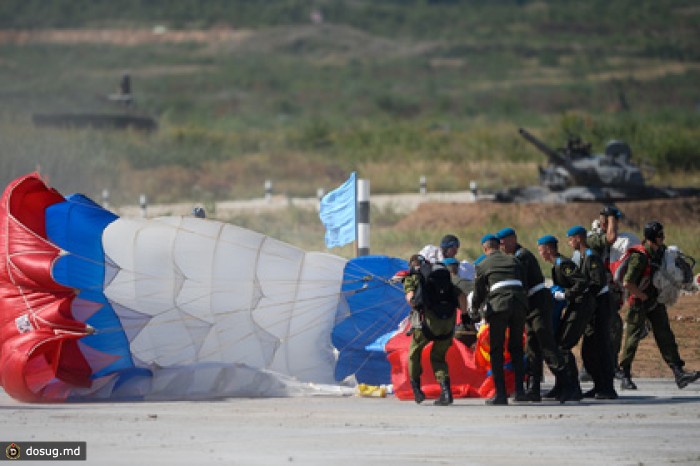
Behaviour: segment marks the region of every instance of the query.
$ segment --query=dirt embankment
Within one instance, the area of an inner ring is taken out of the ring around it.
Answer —
[[[565,225],[581,224],[584,220],[597,218],[602,204],[596,203],[571,203],[564,205],[535,203],[521,204],[507,203],[480,202],[476,203],[423,203],[411,214],[402,219],[395,227],[401,230],[409,230],[418,227],[431,228],[450,227],[454,228],[483,225],[492,219],[497,218],[509,223],[523,227],[535,226],[541,223],[544,218],[555,219]],[[623,211],[622,227],[639,232],[645,223],[654,219],[666,224],[682,224],[686,226],[700,226],[700,198],[684,198],[615,203]]]

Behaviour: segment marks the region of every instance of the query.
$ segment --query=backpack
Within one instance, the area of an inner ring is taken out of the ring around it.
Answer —
[[[454,294],[454,287],[449,270],[441,264],[433,265],[426,261],[422,264],[417,272],[419,278],[418,285],[414,293],[413,303],[416,308],[423,312],[428,309],[435,313],[439,319],[447,319],[455,316],[458,305],[457,299]]]
[[[651,274],[651,261],[648,253],[642,244],[637,244],[639,245],[630,246],[619,259],[609,264],[609,268],[615,283],[622,285],[626,274],[630,257],[635,253],[641,253],[648,257],[647,264],[643,273],[643,277],[647,280],[643,279],[643,283],[646,282],[644,287],[640,286],[640,290],[647,287],[649,282]]]

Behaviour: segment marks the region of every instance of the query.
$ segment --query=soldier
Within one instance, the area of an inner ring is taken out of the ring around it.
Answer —
[[[527,294],[528,308],[526,316],[526,323],[527,389],[525,393],[528,401],[537,402],[541,401],[540,387],[543,375],[543,358],[552,372],[564,384],[571,385],[567,378],[565,362],[556,344],[552,327],[552,310],[553,306],[552,297],[544,282],[544,278],[537,260],[533,254],[518,243],[516,232],[511,228],[504,228],[495,234],[500,241],[501,250],[507,254],[511,254],[521,263],[524,270],[525,279],[524,283]]]
[[[451,234],[446,234],[442,239],[440,244],[440,248],[442,253],[443,258],[455,258],[459,250],[460,246],[460,241],[456,236]]]
[[[470,346],[476,342],[476,329],[469,316],[466,308],[460,308],[461,314],[461,325],[458,325],[455,330],[455,338],[463,342],[466,346]],[[467,296],[473,291],[474,285],[473,281],[468,280],[462,277],[459,273],[460,262],[454,258],[446,258],[442,262],[450,272],[452,283],[456,286]]]
[[[582,395],[578,379],[578,372],[575,357],[572,351],[580,339],[592,315],[595,305],[593,296],[588,293],[589,282],[578,269],[573,261],[561,255],[558,250],[558,239],[550,234],[538,239],[538,251],[543,260],[553,264],[551,275],[554,285],[558,285],[566,291],[558,291],[554,293],[556,301],[566,300],[568,304],[562,316],[561,322],[556,334],[556,339],[563,357],[576,394],[570,399],[580,400]],[[555,385],[544,397],[558,399],[563,402],[568,397],[563,397],[565,387],[561,383],[560,378],[557,378]]]
[[[474,319],[475,310],[481,309],[485,303],[484,318],[489,325],[490,343],[490,360],[496,392],[494,397],[485,402],[489,405],[508,405],[504,368],[504,347],[507,330],[509,333],[508,349],[510,353],[515,375],[515,390],[514,401],[519,402],[527,401],[523,387],[523,379],[524,375],[522,337],[524,328],[527,305],[526,291],[523,287],[523,276],[522,267],[517,260],[499,250],[499,241],[493,234],[483,236],[481,242],[485,257],[476,267],[476,277],[471,312]]]
[[[425,395],[420,386],[420,378],[422,373],[421,358],[423,350],[432,340],[433,344],[430,354],[430,359],[434,375],[441,388],[441,393],[439,399],[435,401],[436,405],[446,406],[453,402],[450,383],[448,366],[446,360],[446,354],[452,342],[456,320],[456,310],[458,306],[462,309],[466,309],[466,297],[458,287],[454,286],[448,276],[451,295],[454,308],[451,316],[447,317],[440,316],[429,304],[416,303],[415,298],[420,287],[425,286],[421,282],[421,269],[430,266],[422,256],[414,255],[409,260],[411,273],[404,281],[405,299],[412,307],[410,317],[412,338],[409,349],[409,373],[410,381],[416,403],[420,403],[425,400]],[[439,264],[435,267],[445,267]]]
[[[631,295],[631,302],[626,321],[627,329],[624,347],[620,362],[624,375],[621,385],[622,389],[637,389],[636,385],[631,378],[631,366],[644,331],[645,321],[649,319],[656,342],[664,360],[673,371],[677,386],[681,389],[700,378],[700,372],[684,372],[684,362],[680,357],[675,337],[670,326],[666,306],[656,301],[660,291],[654,286],[652,278],[660,266],[666,247],[664,243],[665,237],[662,223],[652,220],[643,227],[643,244],[646,253],[636,252],[631,255],[623,279],[623,285]]]
[[[584,333],[581,351],[584,366],[593,379],[594,387],[582,395],[585,398],[610,399],[617,399],[618,397],[613,385],[614,375],[613,360],[611,354],[610,320],[611,308],[607,272],[602,260],[586,243],[587,231],[583,226],[574,226],[567,231],[568,242],[572,248],[580,253],[581,260],[579,268],[589,283],[589,291],[595,298],[595,307],[593,315]]]
[[[622,214],[619,209],[613,206],[606,206],[600,211],[599,218],[599,226],[598,231],[593,231],[588,237],[587,241],[589,248],[596,252],[605,265],[610,263],[610,250],[612,245],[614,245],[618,237],[618,224]],[[621,348],[623,332],[623,323],[619,312],[624,302],[623,291],[612,279],[612,274],[607,274],[610,297],[611,316],[610,321],[611,347],[611,355],[613,362],[613,369],[618,370],[618,357]]]

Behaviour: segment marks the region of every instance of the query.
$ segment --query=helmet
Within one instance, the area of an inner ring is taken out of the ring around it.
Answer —
[[[617,218],[620,218],[622,214],[621,214],[620,210],[613,206],[609,205],[607,206],[606,206],[600,211],[600,215],[602,215],[606,217],[613,216]]]
[[[192,212],[192,215],[197,218],[206,218],[206,214],[204,208],[200,207],[195,207]]]
[[[441,241],[440,247],[443,249],[447,249],[452,247],[459,248],[460,244],[459,239],[455,236],[451,234],[448,234],[443,237]]]
[[[644,226],[643,234],[645,239],[651,241],[655,241],[659,237],[664,237],[663,226],[660,222],[656,221],[651,221]]]

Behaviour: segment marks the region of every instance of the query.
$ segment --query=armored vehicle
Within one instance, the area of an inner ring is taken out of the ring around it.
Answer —
[[[158,127],[157,121],[150,116],[141,114],[135,110],[135,101],[131,91],[131,79],[128,74],[124,74],[121,80],[118,93],[108,94],[104,100],[112,104],[116,104],[120,107],[120,111],[114,111],[112,106],[108,111],[97,113],[93,112],[85,113],[68,112],[64,113],[43,113],[33,114],[32,121],[37,127],[83,128],[88,127],[98,129],[131,129],[147,131],[155,131]]]
[[[540,186],[513,188],[496,192],[495,199],[501,202],[539,202],[612,201],[663,198],[700,195],[700,188],[666,188],[647,185],[641,168],[631,162],[632,152],[628,144],[615,140],[608,143],[603,154],[591,154],[591,144],[582,142],[579,138],[569,138],[565,148],[552,149],[523,128],[519,128],[519,134],[548,157],[548,166],[538,167]]]

